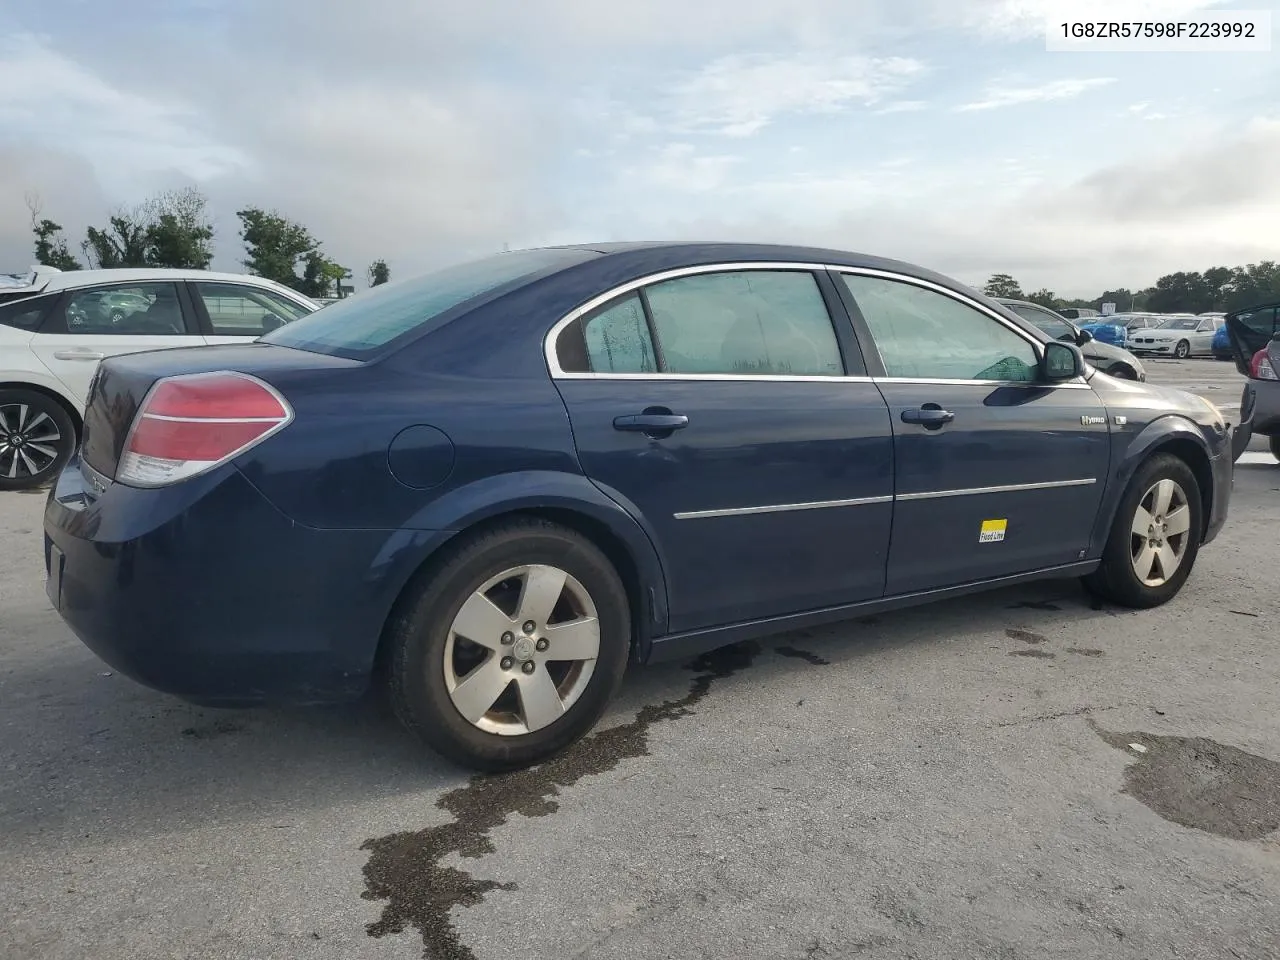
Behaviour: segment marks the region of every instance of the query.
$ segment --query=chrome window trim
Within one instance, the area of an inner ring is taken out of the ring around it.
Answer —
[[[1041,384],[1022,381],[941,379],[856,375],[767,375],[748,376],[731,374],[566,372],[560,367],[556,347],[557,340],[565,328],[585,315],[615,299],[655,283],[709,273],[744,271],[770,271],[850,273],[909,283],[947,296],[994,319],[1029,343],[1039,361],[1043,352],[1043,344],[1025,331],[981,303],[934,282],[891,271],[804,261],[748,261],[744,262],[721,262],[674,268],[645,276],[616,286],[590,299],[558,320],[544,337],[544,359],[553,380],[645,380],[768,382],[877,382],[993,386],[1020,386],[1047,389],[1065,388],[1091,389],[1083,377],[1061,383]],[[879,352],[873,338],[871,347]]]
[[[1097,483],[1097,478],[1080,479],[936,491],[825,501],[677,512],[672,516],[678,520],[754,515],[816,509],[869,505],[901,501],[914,501],[976,495],[1034,491],[1087,486]]]
[[[899,501],[912,501],[989,494],[1031,491],[1076,487],[1093,485],[1097,482],[1096,478],[1081,479],[1021,484],[1002,485],[987,487],[932,491],[902,494],[896,494],[895,499]]]
[[[752,515],[854,506],[888,503],[895,499],[890,495],[848,499],[759,506],[678,512],[673,515],[675,519],[680,520]]]

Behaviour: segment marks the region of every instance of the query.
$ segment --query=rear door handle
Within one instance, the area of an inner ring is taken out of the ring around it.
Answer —
[[[929,429],[938,429],[955,419],[954,414],[934,404],[926,404],[918,409],[909,409],[901,411],[901,420],[906,423],[921,425]]]
[[[613,422],[614,428],[621,431],[642,432],[666,432],[682,429],[688,425],[690,419],[685,415],[672,414],[644,413],[644,414],[621,416],[615,418]]]
[[[60,350],[54,352],[54,357],[60,360],[83,361],[95,361],[105,359],[105,354],[101,352],[84,349],[70,349],[68,350]]]

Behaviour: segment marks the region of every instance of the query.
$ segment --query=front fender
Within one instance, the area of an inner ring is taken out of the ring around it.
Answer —
[[[403,529],[390,536],[382,552],[383,559],[396,556],[400,584],[395,591],[397,595],[418,568],[459,533],[495,517],[522,510],[555,509],[571,512],[605,527],[627,551],[640,577],[641,608],[648,610],[647,622],[640,624],[638,657],[647,659],[650,637],[665,632],[667,619],[667,592],[663,567],[655,542],[639,519],[639,514],[626,509],[584,476],[552,471],[524,471],[490,476],[456,488],[432,500],[404,523]]]
[[[1211,466],[1220,454],[1206,437],[1203,429],[1193,421],[1179,414],[1166,414],[1153,420],[1124,444],[1124,436],[1113,433],[1113,444],[1118,447],[1112,456],[1112,465],[1091,539],[1090,559],[1099,557],[1105,547],[1121,500],[1139,466],[1160,448],[1174,442],[1194,444]],[[1211,503],[1214,499],[1214,492],[1211,488],[1207,492]]]

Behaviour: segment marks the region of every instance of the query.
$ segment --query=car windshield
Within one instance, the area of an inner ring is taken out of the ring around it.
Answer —
[[[1191,316],[1190,318],[1172,318],[1160,324],[1160,329],[1179,330],[1193,330],[1198,326],[1199,320]]]
[[[355,359],[365,359],[403,335],[425,332],[439,325],[453,308],[491,293],[513,289],[547,271],[569,266],[596,255],[593,251],[577,248],[547,248],[504,253],[458,264],[404,281],[385,284],[333,304],[260,337],[262,342]]]

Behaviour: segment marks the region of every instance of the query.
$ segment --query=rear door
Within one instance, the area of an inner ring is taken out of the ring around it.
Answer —
[[[974,301],[932,284],[876,271],[842,271],[837,275],[847,294],[868,363],[889,406],[894,433],[895,507],[885,593],[898,595],[993,579],[1072,563],[1083,558],[1099,506],[1109,464],[1110,446],[1107,410],[1084,380],[1054,385],[1039,382],[1040,343],[1028,333]]]
[[[82,406],[87,402],[88,388],[99,362],[109,356],[154,349],[200,345],[195,321],[180,284],[169,282],[134,282],[83,288],[64,293],[31,341],[30,347],[39,359],[66,387]]]
[[[244,343],[314,311],[301,304],[274,292],[254,285],[223,282],[190,281],[189,285],[192,300],[206,342],[210,344]]]
[[[892,436],[886,404],[868,377],[834,287],[824,272],[774,264],[694,269],[616,291],[559,326],[550,367],[567,407],[583,471],[603,490],[643,519],[662,557],[667,581],[671,633],[877,598],[883,591],[892,507]]]

